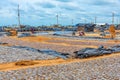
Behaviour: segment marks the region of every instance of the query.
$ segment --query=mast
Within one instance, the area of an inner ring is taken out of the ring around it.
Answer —
[[[59,18],[58,14],[56,15],[57,21],[57,26],[58,24],[58,16]]]
[[[95,15],[95,25],[97,21],[97,17]]]
[[[20,16],[19,5],[18,6],[18,25],[20,28]]]
[[[119,25],[120,23],[120,17],[119,19]]]
[[[74,22],[73,23],[73,18],[72,21],[72,26]]]
[[[85,19],[84,20],[86,25],[87,20]]]
[[[117,20],[117,24],[119,24],[119,18],[117,18],[116,22]]]
[[[112,24],[114,24],[114,11],[112,14]]]

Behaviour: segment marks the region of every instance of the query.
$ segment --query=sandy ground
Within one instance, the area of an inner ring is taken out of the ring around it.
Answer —
[[[108,78],[104,78],[103,80],[116,80],[114,79],[119,80],[120,78],[118,77],[117,76],[120,76],[120,74],[118,73],[116,73],[117,75],[112,79],[111,76],[112,74],[114,75],[115,73],[111,73],[106,71],[110,69],[113,72],[120,67],[118,67],[120,65],[119,62],[119,58],[120,54],[118,53],[116,54],[108,55],[97,57],[90,58],[86,59],[73,59],[65,60],[61,59],[49,60],[35,60],[38,64],[33,65],[29,66],[17,66],[16,67],[15,62],[0,64],[0,71],[4,71],[19,70],[31,68],[43,67],[50,66],[54,68],[54,65],[59,65],[57,66],[64,64],[62,65],[66,65],[69,69],[70,66],[70,70],[73,71],[78,69],[81,70],[82,73],[77,72],[78,73],[72,73],[73,75],[77,74],[76,75],[80,74],[84,76],[90,76],[91,75],[92,75],[92,71],[90,70],[84,70],[92,68],[93,65],[93,70],[94,68],[96,69],[93,71],[95,76],[94,75],[95,79],[91,78],[93,76],[91,76],[89,80],[101,80],[103,76],[103,75],[98,79],[98,75],[102,75],[100,74],[101,70],[106,72],[105,73],[109,75]],[[0,38],[0,42],[5,42],[12,46],[13,45],[26,46],[35,48],[40,49],[51,49],[60,52],[68,53],[73,54],[73,52],[87,47],[96,48],[101,45],[105,45],[103,46],[107,47],[120,44],[120,40],[108,40],[104,41],[94,40],[73,39],[65,38],[60,38],[53,36],[39,36],[37,37],[26,37],[22,38],[12,37],[2,37]],[[109,62],[109,65],[113,67],[113,69],[105,66],[109,66],[101,63],[103,62],[101,61],[105,62]],[[77,66],[73,66],[73,68],[71,68],[72,64],[74,65],[74,63],[76,63],[80,64],[78,67],[78,64]],[[77,79],[79,80],[80,78],[75,77],[72,79],[71,77],[71,80],[75,80]],[[66,78],[63,78],[65,80],[70,80],[68,75]],[[47,71],[45,72],[44,70],[42,71],[46,73],[44,77],[47,77]],[[58,72],[55,74],[59,74],[61,76],[59,72],[59,70],[57,70]],[[59,79],[55,76],[57,80],[62,80],[62,78],[60,79]],[[97,67],[99,67],[102,69],[100,70],[98,70]],[[81,67],[79,69],[79,67],[81,65],[82,65],[84,66],[84,67]],[[85,66],[84,65],[84,64],[88,67],[84,68]],[[84,80],[87,80],[87,78],[85,77]],[[111,61],[110,63],[111,59],[113,59],[112,62]],[[107,70],[106,70],[103,68],[107,68]],[[98,62],[95,60],[99,60]],[[85,74],[81,74],[83,73],[87,73]],[[44,79],[42,80],[46,80],[48,79]],[[115,65],[116,63],[118,66]],[[116,66],[116,68],[114,68],[115,66]],[[61,67],[60,70],[62,70]],[[88,73],[90,73],[90,74],[86,74]],[[5,46],[7,46],[6,44]],[[94,64],[92,65],[90,64]],[[55,69],[57,69],[56,67]],[[67,69],[66,67],[65,69]],[[115,78],[117,77],[117,79]],[[31,78],[30,80],[32,80]],[[53,80],[55,80],[54,78]],[[107,59],[108,58],[110,59]],[[64,73],[64,70],[63,71]],[[68,72],[69,74],[69,71]]]
[[[25,65],[21,66],[15,65],[15,63],[18,63],[16,62],[12,62],[5,64],[7,63],[1,64],[0,65],[0,71],[6,71],[15,70],[22,69],[31,68],[45,66],[50,66],[62,64],[68,64],[76,62],[84,62],[97,60],[101,60],[106,58],[110,58],[118,56],[120,56],[120,53],[115,53],[117,54],[106,55],[97,57],[93,57],[84,59],[66,59],[68,60],[61,59],[57,59],[43,60],[26,60],[28,61],[32,61],[36,62],[36,64],[28,66],[23,66]]]
[[[97,48],[102,45],[106,47],[108,47],[120,44],[120,40],[108,40],[104,41],[100,40],[92,40],[76,39],[66,38],[51,36],[43,36],[31,37],[27,37],[19,38],[15,37],[11,36],[13,37],[4,37],[0,38],[0,42],[4,42],[9,44],[7,45],[15,45],[22,46],[26,46],[38,49],[50,49],[60,52],[64,53],[68,53],[74,55],[74,53],[72,52],[74,52],[87,47],[93,48]]]
[[[27,66],[17,67],[16,70],[11,70],[13,69],[9,70],[5,69],[2,71],[0,71],[0,79],[3,80],[10,80],[8,79],[15,80],[120,80],[120,72],[119,74],[120,68],[120,55],[118,54],[113,54],[115,55],[104,56],[97,58],[93,58],[81,60],[65,60],[65,61],[60,59],[52,61],[52,60],[47,61],[42,64],[41,65],[41,60],[40,63],[40,64],[38,64],[28,67],[30,66],[25,67]],[[13,63],[13,68],[16,67]],[[50,63],[52,64],[49,64],[49,61],[51,62]],[[56,62],[55,63],[51,63],[52,62]],[[37,61],[38,63],[39,63],[39,61]],[[11,65],[10,68],[12,67]],[[4,66],[6,66],[5,64]]]
[[[37,37],[27,37],[23,38],[9,37],[2,38],[1,37],[0,42],[5,42],[10,44],[8,45],[13,45],[26,46],[35,48],[40,49],[50,49],[60,52],[68,53],[72,53],[77,50],[80,50],[81,48],[90,47],[97,48],[98,45],[97,44],[95,45],[90,45],[92,44],[91,42],[81,41],[77,41],[66,39],[57,38],[51,37],[52,38],[41,36]]]

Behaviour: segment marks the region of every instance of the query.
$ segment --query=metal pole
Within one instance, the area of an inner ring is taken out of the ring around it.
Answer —
[[[19,5],[18,6],[18,24],[20,28],[20,16]]]
[[[112,14],[112,24],[114,24],[114,11]]]
[[[86,18],[85,20],[85,25],[86,23]]]
[[[20,25],[21,25],[20,22],[20,16],[19,5],[18,6],[18,25],[21,30],[22,33],[22,29]]]
[[[58,14],[56,15],[57,19],[57,26],[58,24],[58,16],[59,18]]]
[[[95,15],[95,25],[97,21],[97,17]]]
[[[119,25],[120,23],[120,17],[119,19]]]
[[[73,24],[73,18],[72,20],[72,26]]]
[[[117,24],[119,24],[119,18],[117,18]]]

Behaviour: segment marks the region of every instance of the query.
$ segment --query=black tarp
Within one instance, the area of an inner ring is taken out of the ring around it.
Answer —
[[[68,58],[66,54],[65,56],[64,53],[61,53],[53,50],[47,49],[37,49],[25,46],[12,46],[13,48],[17,48],[26,50],[34,52],[37,52],[50,55],[57,57],[64,58],[62,59],[67,59]]]

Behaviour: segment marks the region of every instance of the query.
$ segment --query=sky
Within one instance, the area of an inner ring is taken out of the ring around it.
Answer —
[[[62,25],[70,25],[80,23],[85,23],[95,22],[95,16],[96,18],[96,22],[99,23],[111,23],[112,21],[112,13],[114,13],[114,23],[119,23],[120,21],[120,9],[119,4],[120,6],[120,0],[1,0],[0,3],[0,25],[9,25],[18,24],[18,15],[17,11],[18,5],[19,3],[20,9],[20,16],[21,24],[28,25],[32,25],[36,26],[41,25],[52,25],[57,23],[57,19],[56,15],[58,15],[58,23]]]

